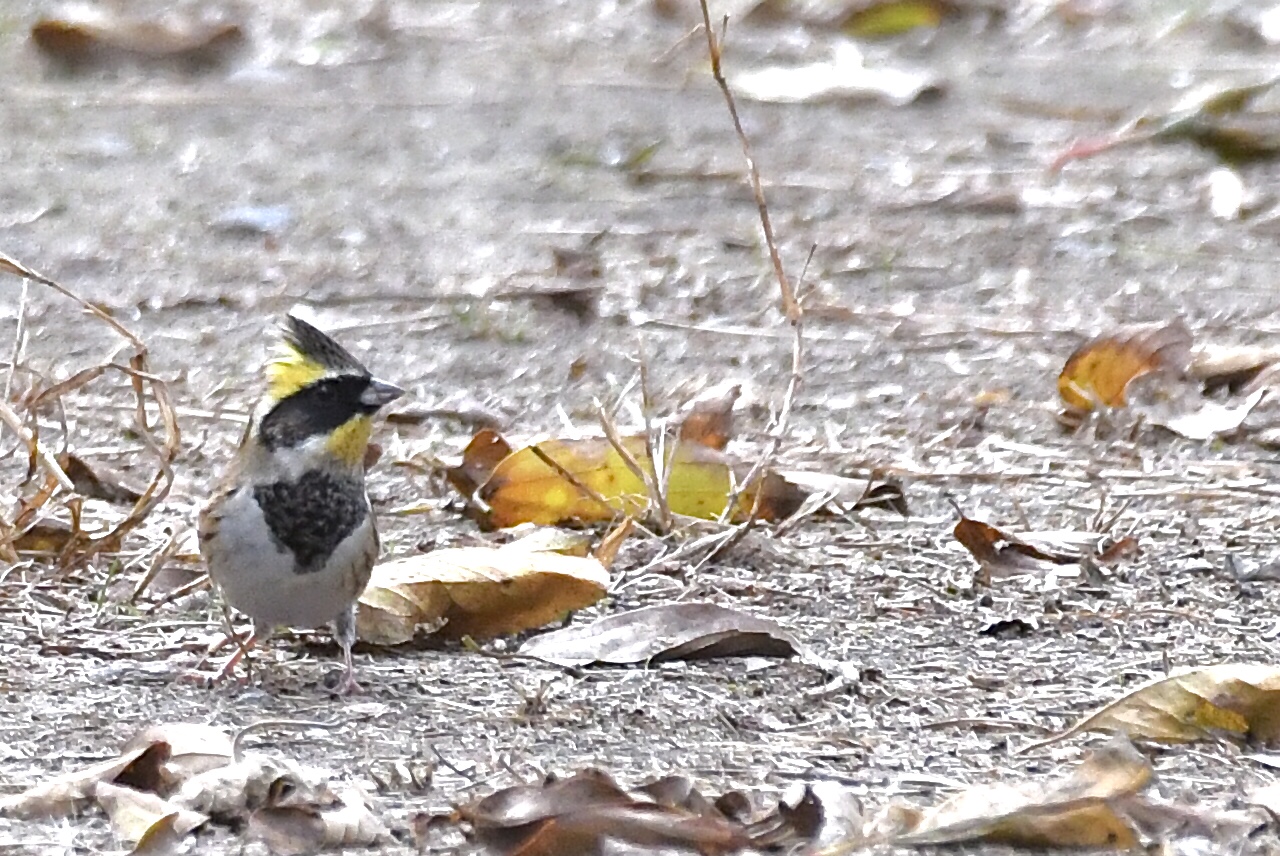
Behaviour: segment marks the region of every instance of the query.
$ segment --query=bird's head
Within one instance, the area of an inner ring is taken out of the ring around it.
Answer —
[[[307,446],[321,449],[344,464],[355,467],[363,460],[372,429],[371,417],[382,407],[404,394],[399,387],[376,379],[352,354],[323,332],[293,315],[287,315],[283,323],[280,346],[266,367],[267,390],[258,432],[259,439],[269,451]]]

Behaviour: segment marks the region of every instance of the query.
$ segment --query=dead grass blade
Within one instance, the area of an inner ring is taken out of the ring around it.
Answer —
[[[125,536],[139,526],[168,493],[173,481],[172,465],[180,448],[180,431],[167,383],[149,370],[147,346],[139,337],[103,310],[77,295],[67,287],[0,252],[0,270],[47,287],[71,300],[126,341],[132,350],[125,366],[114,361],[76,372],[69,379],[47,388],[28,403],[29,412],[34,414],[39,407],[60,399],[112,370],[125,375],[133,392],[137,434],[157,458],[156,472],[125,518],[104,535],[86,541],[78,536],[70,539],[60,558],[60,562],[84,561],[101,552],[118,550]],[[47,449],[42,448],[35,433],[27,428],[22,419],[6,402],[0,402],[0,420],[26,444],[32,457],[48,472],[61,491],[69,495],[66,505],[73,518],[75,535],[79,535],[79,500],[75,498],[74,484]],[[148,395],[155,404],[160,424],[153,425],[147,414]],[[163,439],[156,437],[162,427]],[[48,491],[45,501],[53,498]]]

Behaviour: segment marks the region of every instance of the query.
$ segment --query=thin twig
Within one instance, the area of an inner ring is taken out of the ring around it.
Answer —
[[[7,400],[0,401],[0,422],[10,429],[27,447],[29,451],[33,452],[39,462],[64,490],[70,493],[75,493],[75,486],[57,462],[51,452],[38,442],[23,422],[20,416],[9,407]]]
[[[534,444],[529,447],[532,454],[549,467],[584,495],[607,509],[612,507],[608,500],[595,490],[581,481],[577,476],[549,455],[538,444]]]
[[[661,492],[654,473],[646,470],[625,445],[617,430],[616,426],[598,399],[595,404],[600,423],[608,441],[625,465],[645,486],[649,501],[650,512],[656,515],[658,527],[664,532],[669,531],[671,522],[671,513],[665,497]]]
[[[10,368],[5,384],[3,398],[6,403],[10,400],[15,374],[22,359],[26,336],[26,319],[29,294],[29,282],[24,278],[22,282],[22,289],[20,297],[18,316]]]
[[[776,244],[760,177],[731,92],[721,69],[721,41],[714,33],[706,0],[699,0],[701,9],[713,76],[723,94],[743,151],[768,250],[781,293],[782,310],[789,322],[796,326],[800,321],[802,310],[784,270]],[[727,28],[727,16],[724,21]]]

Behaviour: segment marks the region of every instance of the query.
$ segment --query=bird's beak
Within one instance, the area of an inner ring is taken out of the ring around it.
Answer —
[[[395,385],[375,379],[373,379],[361,395],[360,400],[363,405],[374,408],[379,408],[392,402],[404,395],[404,390]]]

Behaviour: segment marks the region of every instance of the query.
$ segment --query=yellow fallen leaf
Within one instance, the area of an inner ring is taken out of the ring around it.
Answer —
[[[873,2],[856,9],[841,23],[841,31],[855,38],[873,38],[899,35],[917,28],[935,28],[940,25],[946,11],[945,5],[937,0],[886,0],[886,2]]]
[[[1131,737],[1171,743],[1198,741],[1223,733],[1264,743],[1275,742],[1280,736],[1280,667],[1262,664],[1222,664],[1187,671],[1151,681],[1100,708],[1061,734],[1031,745],[1028,749],[1053,743],[1084,731],[1124,732]]]
[[[907,828],[890,837],[891,844],[910,845],[980,842],[998,843],[1021,847],[1105,847],[1124,850],[1138,845],[1137,835],[1122,811],[1117,811],[1112,803],[1132,796],[1147,786],[1154,776],[1149,763],[1123,738],[1118,738],[1088,755],[1080,765],[1066,774],[1042,781],[1017,784],[997,783],[973,786],[932,808],[898,818]]]
[[[644,482],[607,438],[592,438],[579,440],[550,440],[514,452],[501,461],[477,494],[489,509],[486,523],[499,528],[530,522],[544,525],[609,521],[621,516],[641,516],[649,504],[649,494]],[[714,449],[694,443],[678,444],[668,461],[666,501],[673,514],[714,520],[724,512],[733,488],[737,474],[733,459]],[[807,493],[770,472],[742,490],[732,517],[741,520],[749,514],[757,491],[763,491],[759,516],[767,521],[788,517],[803,501]],[[628,437],[621,444],[645,470],[649,470],[643,437]]]
[[[1125,390],[1134,379],[1159,370],[1169,370],[1183,374],[1191,362],[1192,335],[1183,322],[1176,320],[1165,324],[1132,326],[1100,336],[1084,344],[1069,357],[1058,379],[1058,387],[1061,398],[1072,409],[1089,412],[1098,402],[1112,408],[1126,406]]]
[[[499,548],[475,547],[446,549],[377,565],[360,601],[358,637],[375,644],[394,645],[411,640],[421,625],[444,625],[438,632],[448,638],[470,637],[481,639],[542,626],[599,600],[607,591],[610,575],[598,559],[521,549],[518,543]]]

